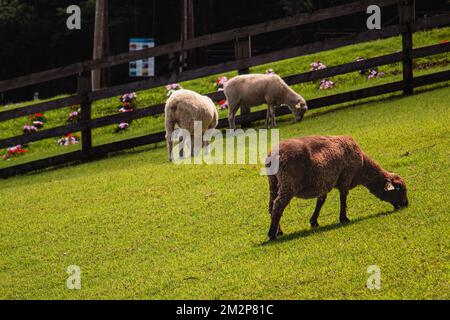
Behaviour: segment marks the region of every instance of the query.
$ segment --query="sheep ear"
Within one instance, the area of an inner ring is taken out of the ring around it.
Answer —
[[[395,190],[395,189],[394,185],[390,182],[388,182],[385,186],[384,190],[386,191],[390,191]]]

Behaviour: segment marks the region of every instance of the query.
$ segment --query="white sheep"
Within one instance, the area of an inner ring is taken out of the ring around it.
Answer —
[[[214,102],[208,97],[189,90],[182,89],[174,92],[168,99],[165,106],[165,123],[166,137],[169,154],[169,160],[173,161],[173,156],[172,152],[173,148],[173,144],[172,135],[175,130],[175,124],[177,124],[179,128],[187,130],[191,135],[191,156],[194,156],[194,122],[201,122],[202,128],[202,141],[203,139],[203,135],[207,129],[215,129],[218,123],[219,116]],[[209,144],[203,141],[203,146],[205,147]],[[183,156],[182,152],[182,148],[180,148],[180,156]],[[184,145],[184,141],[180,142]]]
[[[250,74],[237,76],[230,80],[225,85],[224,92],[228,102],[229,108],[229,112],[228,121],[231,129],[236,129],[235,124],[235,116],[238,109],[246,107],[248,108],[266,103],[268,107],[265,126],[267,127],[271,124],[274,128],[276,126],[275,119],[275,108],[285,105],[293,112],[296,121],[301,121],[308,108],[305,99],[294,91],[284,82],[282,78],[275,74]]]

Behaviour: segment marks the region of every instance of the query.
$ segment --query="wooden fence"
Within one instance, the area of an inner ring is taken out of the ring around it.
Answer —
[[[328,96],[307,101],[310,109],[337,104],[399,91],[409,94],[413,93],[413,88],[434,83],[450,80],[450,70],[413,78],[413,59],[443,53],[450,51],[450,43],[444,43],[413,49],[412,38],[414,32],[444,26],[450,24],[450,14],[440,15],[414,22],[414,0],[369,0],[335,7],[293,17],[203,36],[182,42],[172,43],[140,51],[121,54],[97,60],[83,62],[0,82],[0,92],[76,75],[78,87],[77,93],[71,96],[6,111],[0,112],[0,122],[37,113],[80,104],[82,117],[79,122],[40,131],[32,134],[0,139],[0,148],[61,136],[70,132],[82,132],[82,150],[0,169],[0,176],[5,178],[14,175],[58,165],[98,158],[112,152],[164,141],[165,132],[160,132],[98,146],[92,146],[92,129],[150,116],[158,115],[164,113],[164,105],[160,104],[138,109],[130,113],[118,114],[91,119],[91,102],[116,96],[128,92],[149,89],[172,83],[184,81],[235,70],[243,73],[251,67],[279,60],[301,56],[337,48],[343,46],[400,35],[402,36],[402,51],[361,61],[348,63],[320,70],[287,76],[283,79],[290,85],[312,81],[324,78],[389,64],[403,62],[403,80],[395,82],[367,88]],[[318,42],[251,57],[251,36],[321,21],[364,11],[372,4],[383,6],[398,5],[400,24],[376,30],[369,30],[352,36]],[[182,54],[184,51],[226,41],[235,41],[236,51],[236,60],[219,64],[186,71],[175,75],[160,76],[148,80],[119,85],[96,91],[91,91],[90,70],[114,66],[149,57],[173,53]],[[236,120],[237,125],[265,119],[265,111],[252,112],[243,109]],[[215,102],[224,99],[222,91],[208,94]],[[285,115],[290,111],[285,107],[277,111],[277,115]],[[220,119],[218,128],[227,127],[227,119]]]

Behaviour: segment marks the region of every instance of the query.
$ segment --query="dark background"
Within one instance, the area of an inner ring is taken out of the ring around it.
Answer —
[[[77,62],[92,59],[92,53],[95,0],[0,0],[0,80],[7,79]],[[110,54],[128,52],[128,38],[133,37],[154,37],[158,45],[180,40],[181,0],[109,0]],[[224,1],[212,0],[194,0],[195,34],[197,36],[285,17],[300,13],[352,2],[351,0],[228,0]],[[253,39],[253,53],[256,54],[278,49],[359,32],[365,29],[366,13],[351,16],[258,36]],[[0,104],[23,100],[30,100],[37,90],[42,98],[62,93],[70,93],[75,91],[75,77],[46,83],[0,94]],[[197,52],[196,64],[190,68],[234,59],[233,42],[210,46]],[[450,10],[450,0],[416,0],[416,16],[421,17]],[[66,25],[66,8],[73,4],[79,5],[82,10],[82,30],[67,30]],[[136,80],[128,78],[128,65],[112,68],[111,85]],[[157,74],[165,74],[174,71],[173,58],[163,56],[156,59]],[[398,23],[396,7],[382,9],[382,26]]]

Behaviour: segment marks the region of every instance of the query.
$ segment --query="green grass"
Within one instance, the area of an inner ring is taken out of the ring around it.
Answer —
[[[266,242],[269,223],[267,178],[259,175],[260,165],[175,165],[167,162],[166,150],[149,146],[96,162],[21,176],[1,181],[0,242],[0,299],[87,299],[91,298],[164,299],[449,299],[449,206],[448,202],[450,126],[450,89],[445,86],[408,97],[395,96],[388,99],[338,107],[329,107],[311,113],[300,123],[292,123],[290,116],[279,122],[281,138],[314,134],[350,134],[357,140],[363,149],[384,167],[403,176],[408,184],[410,207],[393,213],[389,204],[381,202],[361,187],[352,190],[348,201],[351,223],[345,227],[338,224],[338,193],[332,191],[319,219],[320,228],[312,232],[308,223],[315,201],[294,199],[285,212],[281,222],[286,235],[271,243]],[[66,289],[66,267],[77,264],[82,269],[82,290],[74,291]],[[381,267],[381,290],[370,290],[365,287],[370,264]]]
[[[0,299],[74,299],[78,298],[199,299],[343,299],[450,299],[448,202],[450,123],[448,82],[429,90],[425,88],[408,98],[395,94],[310,111],[301,123],[293,124],[291,116],[282,117],[278,122],[282,139],[313,134],[348,134],[353,136],[363,148],[386,168],[402,175],[409,186],[410,208],[391,213],[391,206],[376,199],[363,188],[354,189],[349,195],[349,213],[352,223],[344,228],[338,224],[338,195],[333,190],[322,211],[319,230],[312,231],[307,223],[315,202],[295,199],[286,210],[282,220],[285,235],[273,243],[265,243],[269,224],[267,179],[259,175],[260,165],[194,166],[169,164],[163,143],[127,151],[107,159],[82,165],[30,174],[0,181],[0,220]],[[358,56],[369,58],[401,50],[401,38],[395,37],[264,65],[250,70],[257,73],[272,68],[282,76],[308,71],[310,62],[319,59],[329,66],[353,61]],[[317,91],[317,83],[297,85],[293,88],[309,99],[385,83],[402,79],[400,63],[380,67],[386,77],[369,81],[355,73],[334,77],[336,89]],[[94,145],[101,144],[164,130],[163,117],[135,120],[128,132],[113,134],[114,125],[94,130]],[[32,143],[27,155],[7,161],[0,160],[0,168],[78,149],[79,145],[66,148],[57,146],[56,138]],[[415,76],[449,69],[448,54],[415,60]],[[450,27],[414,34],[414,47],[435,44],[450,37]],[[66,288],[66,267],[77,264],[82,269],[82,289],[74,292]],[[165,101],[165,88],[157,88],[139,93],[138,105],[142,107]],[[29,121],[25,117],[0,123],[0,139],[21,134],[21,127]],[[381,267],[382,289],[373,291],[366,289],[367,269],[371,264]],[[117,113],[118,99],[97,101],[93,108],[94,118]],[[182,83],[185,88],[204,93],[213,91],[214,76]],[[48,119],[47,128],[63,125],[69,112],[69,107],[45,113]],[[21,108],[34,102],[28,102],[6,108]]]
[[[272,63],[252,68],[251,72],[265,72],[270,67],[282,76],[309,71],[310,63],[319,59],[329,67],[354,61],[358,57],[369,58],[391,53],[401,50],[401,37],[395,37],[391,38],[343,47],[333,50]],[[401,80],[401,64],[397,63],[380,67],[379,70],[385,72],[385,76],[379,79],[369,80],[355,72],[331,78],[336,84],[335,89],[319,91],[317,82],[301,84],[292,87],[307,99],[310,99],[386,83]],[[93,130],[93,145],[99,145],[120,140],[157,132],[164,130],[164,123],[163,116],[134,120],[129,130],[118,134],[114,133],[115,125]],[[14,165],[54,155],[77,150],[80,146],[62,147],[56,144],[57,137],[40,141],[30,144],[30,151],[24,156],[6,161],[0,160],[0,168]],[[449,69],[450,63],[448,55],[441,54],[415,60],[415,76]],[[450,40],[450,28],[441,28],[414,34],[414,47],[419,47],[436,44],[443,40]],[[153,89],[139,92],[138,105],[142,107],[164,102],[166,98],[166,92],[164,86]],[[22,126],[29,123],[28,117],[24,117],[0,123],[0,139],[22,134]],[[95,102],[93,106],[93,118],[116,114],[119,104],[118,97]],[[205,94],[215,90],[213,85],[219,74],[182,83],[183,87]],[[47,129],[58,126],[64,125],[70,111],[68,107],[44,113],[49,120],[45,127]],[[34,102],[28,102],[23,104],[9,106],[5,108],[0,106],[0,111],[27,106]],[[221,118],[226,117],[227,111],[220,111]],[[231,78],[236,72],[224,73]]]

